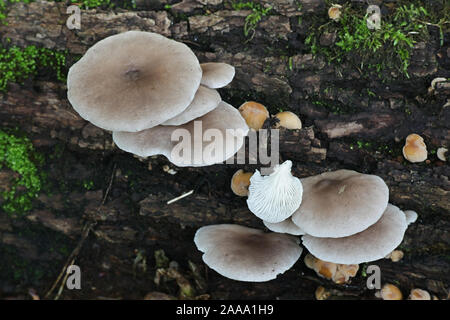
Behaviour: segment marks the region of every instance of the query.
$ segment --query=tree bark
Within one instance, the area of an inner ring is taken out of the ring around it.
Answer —
[[[450,187],[448,162],[440,161],[432,151],[450,144],[450,109],[448,105],[450,86],[448,81],[438,83],[432,91],[430,81],[436,77],[449,77],[450,48],[446,32],[442,48],[437,37],[415,45],[409,70],[411,78],[394,77],[386,84],[380,79],[367,79],[351,66],[328,65],[321,57],[316,57],[303,48],[300,39],[304,39],[308,31],[308,23],[298,24],[299,17],[305,21],[328,10],[324,1],[301,0],[302,10],[292,1],[277,1],[270,15],[263,17],[250,37],[244,36],[243,29],[249,10],[234,11],[225,1],[184,0],[164,10],[165,1],[139,1],[135,10],[82,10],[81,30],[69,30],[65,25],[67,4],[41,1],[28,4],[15,3],[8,6],[7,25],[0,27],[2,44],[25,46],[32,45],[69,52],[69,64],[96,42],[110,35],[133,29],[155,32],[185,43],[193,49],[201,62],[226,62],[236,67],[236,76],[230,86],[220,90],[223,99],[237,107],[246,100],[253,99],[265,104],[273,115],[279,109],[290,110],[299,115],[304,125],[303,130],[280,130],[280,160],[294,160],[293,173],[300,178],[342,168],[378,175],[385,180],[390,190],[390,202],[405,210],[411,209],[418,212],[419,220],[409,227],[401,247],[407,255],[399,264],[387,260],[374,262],[382,267],[383,282],[399,281],[405,292],[414,287],[426,289],[440,298],[446,298],[450,281],[450,234]],[[119,276],[128,277],[131,266],[129,246],[145,248],[148,256],[159,246],[185,266],[189,259],[201,265],[201,255],[192,243],[193,233],[201,226],[219,223],[235,223],[262,228],[262,224],[247,208],[246,201],[233,195],[229,187],[231,176],[240,166],[250,171],[259,166],[218,165],[202,168],[173,168],[177,173],[172,176],[162,169],[168,162],[160,156],[140,161],[114,147],[110,133],[96,127],[79,117],[66,98],[66,85],[46,76],[22,84],[11,84],[6,93],[0,93],[0,127],[18,126],[30,135],[36,147],[48,150],[61,143],[67,146],[69,157],[79,159],[79,163],[68,167],[95,174],[89,158],[98,162],[104,183],[94,191],[59,192],[51,196],[40,195],[36,208],[25,218],[31,227],[48,229],[75,242],[80,235],[84,221],[96,222],[91,242],[100,246],[109,254],[101,257],[110,265],[107,270],[116,269]],[[248,296],[258,298],[312,298],[316,285],[334,286],[311,273],[299,261],[292,270],[272,283],[249,285]],[[0,238],[2,245],[14,247],[28,261],[41,260],[49,263],[50,255],[40,257],[39,250],[46,250],[17,234],[22,224],[4,215],[0,215]],[[424,137],[430,155],[425,163],[414,164],[405,160],[401,152],[406,136],[415,132]],[[246,287],[213,274],[210,280],[208,293],[217,298],[239,298],[238,291]],[[372,296],[360,275],[348,289],[337,288],[345,294],[362,298]],[[192,189],[194,194],[168,206],[167,201]],[[140,297],[117,284],[120,297]],[[136,191],[130,186],[131,176],[144,190]],[[80,262],[87,265],[90,254],[81,253]],[[135,282],[130,286],[142,291],[144,286]],[[68,210],[64,203],[65,197],[75,210]],[[114,175],[111,190],[108,185],[112,171]],[[326,105],[339,106],[339,111],[329,109]],[[273,295],[264,293],[267,288],[273,288]],[[127,166],[138,172],[127,174]],[[77,293],[68,292],[67,297],[77,297]],[[7,179],[0,173],[0,180],[7,184]],[[236,286],[227,291],[223,285]],[[327,105],[315,102],[327,100]],[[49,175],[58,178],[55,172]]]

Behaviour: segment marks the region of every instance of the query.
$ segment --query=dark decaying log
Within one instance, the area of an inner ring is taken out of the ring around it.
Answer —
[[[164,10],[165,1],[138,2],[137,10],[82,10],[82,30],[75,31],[65,28],[66,4],[41,1],[28,4],[16,3],[8,6],[7,26],[0,26],[1,42],[23,47],[30,45],[68,51],[72,57],[83,54],[90,46],[109,35],[132,29],[156,32],[186,43],[194,50],[201,62],[218,61],[230,63],[236,67],[236,78],[229,87],[219,90],[224,99],[238,106],[247,99],[259,99],[274,114],[278,109],[291,110],[302,118],[304,130],[280,130],[280,160],[293,159],[295,176],[304,177],[335,169],[346,168],[381,176],[390,187],[390,201],[402,209],[413,209],[419,213],[419,220],[409,228],[402,246],[406,256],[402,262],[379,261],[385,282],[399,281],[402,289],[421,287],[442,298],[447,296],[450,283],[450,219],[450,189],[448,164],[436,158],[435,149],[450,144],[450,110],[448,106],[449,86],[446,81],[429,90],[431,80],[436,77],[449,77],[450,48],[447,34],[442,48],[437,37],[415,45],[410,68],[411,79],[395,78],[386,84],[379,79],[367,79],[351,66],[336,67],[298,47],[298,41],[305,38],[309,27],[297,24],[298,18],[308,19],[325,11],[325,1],[277,1],[270,16],[263,17],[250,40],[243,35],[243,28],[248,11],[235,11],[222,1],[186,0],[172,5],[170,12]],[[163,247],[168,255],[185,265],[188,259],[201,265],[201,257],[191,241],[195,230],[204,225],[229,222],[263,228],[262,223],[248,211],[245,200],[234,196],[229,188],[230,177],[241,165],[219,165],[203,168],[171,168],[178,173],[171,175],[162,169],[168,162],[158,156],[142,162],[116,149],[113,145],[110,133],[95,127],[79,117],[67,101],[65,85],[55,80],[39,78],[21,85],[11,84],[7,92],[0,94],[0,127],[18,126],[30,135],[36,147],[48,150],[59,144],[67,145],[66,156],[74,158],[51,168],[54,179],[68,174],[73,181],[98,171],[102,182],[94,191],[62,190],[51,195],[41,194],[34,208],[21,223],[0,213],[0,243],[15,250],[25,259],[49,264],[53,259],[60,261],[50,279],[54,279],[66,256],[51,251],[17,232],[25,225],[46,230],[75,243],[80,236],[84,221],[96,221],[87,252],[105,252],[80,255],[80,264],[99,272],[116,272],[116,276],[129,277],[134,254],[130,248],[144,248],[150,257],[153,249]],[[242,285],[212,274],[209,292],[213,297],[238,298],[244,289],[250,297],[312,298],[317,284],[332,285],[315,276],[300,263],[276,281],[266,284]],[[411,164],[403,159],[401,152],[405,137],[412,132],[423,135],[430,154],[428,163]],[[153,282],[148,279],[141,284],[133,283],[134,293],[124,290],[119,297],[142,297]],[[361,278],[348,288],[350,296],[372,296]],[[0,294],[15,294],[11,280],[0,286]],[[192,189],[194,194],[170,205],[166,202]],[[8,174],[0,170],[0,185],[8,186]],[[111,189],[108,185],[114,162],[117,166]],[[90,258],[98,260],[99,267],[89,267]],[[256,165],[245,165],[246,170],[256,169]],[[77,293],[69,292],[66,297],[77,297]],[[121,286],[119,279],[116,288],[126,288],[128,284]],[[141,189],[133,188],[134,179]],[[204,7],[213,12],[205,15]],[[94,292],[85,297],[96,297]],[[108,196],[102,205],[107,189]]]

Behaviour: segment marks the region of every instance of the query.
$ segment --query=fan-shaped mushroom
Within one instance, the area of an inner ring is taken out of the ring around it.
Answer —
[[[268,281],[274,279],[280,274],[291,268],[301,255],[302,249],[298,244],[298,239],[292,236],[276,233],[265,233],[260,230],[249,228],[243,226],[230,224],[224,224],[220,225],[213,225],[200,228],[195,235],[194,241],[198,249],[203,252],[203,261],[211,268],[220,274],[228,278],[239,281],[260,282]]]

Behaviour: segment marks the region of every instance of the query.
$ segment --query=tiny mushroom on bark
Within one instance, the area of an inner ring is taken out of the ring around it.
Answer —
[[[405,159],[413,163],[426,161],[427,157],[427,149],[423,139],[420,135],[416,134],[411,134],[406,138],[406,142],[402,150]]]
[[[448,149],[443,147],[441,147],[437,149],[437,155],[438,159],[445,162],[446,161],[447,161],[446,155],[448,151]]]
[[[354,277],[359,269],[359,265],[355,264],[348,265],[344,264],[337,264],[321,260],[308,253],[304,259],[305,265],[309,268],[315,271],[319,276],[333,281],[334,283],[341,284],[347,283],[351,277]]]
[[[278,122],[277,122],[275,126],[276,128],[283,127],[287,129],[301,129],[302,127],[302,123],[298,116],[293,113],[289,111],[285,111],[277,114],[274,116],[280,121]]]
[[[185,110],[194,98],[202,77],[202,70],[195,54],[184,44],[167,38],[156,33],[137,31],[129,31],[105,38],[87,50],[83,57],[70,68],[67,81],[68,98],[73,107],[81,117],[106,130],[136,132],[156,126],[176,116]]]
[[[282,164],[275,166],[273,172],[267,176],[262,176],[257,169],[250,180],[249,193],[247,203],[249,208],[256,216],[265,221],[271,223],[278,223],[290,217],[300,205],[302,198],[303,189],[300,180],[291,174],[292,162],[289,159]]]
[[[329,18],[335,21],[338,21],[340,18],[341,14],[341,10],[342,6],[337,4],[334,4],[329,8],[328,13]]]
[[[230,83],[234,77],[235,73],[235,68],[229,64],[223,63],[204,63],[200,65],[203,72],[201,83],[203,85],[213,89],[220,88],[224,87]]]
[[[138,132],[123,132],[117,131],[113,132],[113,140],[118,147],[123,150],[144,157],[160,154],[164,155],[174,164],[181,167],[186,166],[206,166],[222,162],[233,156],[242,146],[246,135],[248,131],[247,125],[238,112],[234,107],[222,101],[217,108],[201,117],[179,126],[158,126]],[[207,133],[210,128],[212,134],[220,134],[213,142],[209,141],[205,141],[203,132]],[[182,141],[171,141],[174,134],[177,138],[182,137]]]
[[[400,261],[403,257],[404,255],[403,251],[399,250],[395,250],[393,251],[384,258],[389,259],[391,259],[392,262],[396,262]]]
[[[380,291],[378,291],[375,295],[380,298],[384,300],[402,300],[403,296],[402,293],[398,287],[392,284],[385,284]]]
[[[379,176],[364,174],[349,170],[339,170],[331,172],[327,172],[314,176],[301,179],[303,187],[303,198],[300,206],[292,216],[292,221],[309,235],[316,237],[340,238],[361,232],[379,220],[385,210],[388,203],[389,193],[388,187]]]
[[[252,101],[248,101],[243,104],[238,108],[242,116],[245,120],[250,128],[256,131],[262,128],[263,125],[266,120],[270,116],[268,111],[265,106],[259,103]]]
[[[408,298],[410,300],[431,300],[431,295],[426,290],[418,289],[412,289]]]
[[[181,113],[174,117],[161,124],[164,125],[179,125],[184,124],[202,116],[215,109],[219,104],[222,100],[218,92],[215,90],[202,86],[200,86],[195,95],[193,100],[189,106]]]
[[[389,204],[381,218],[374,224],[365,230],[356,234],[350,236],[339,238],[318,238],[307,234],[302,237],[303,245],[315,256],[322,260],[342,264],[358,264],[373,261],[384,258],[388,254],[394,250],[402,242],[407,226],[405,215],[399,208],[393,205]]]
[[[204,253],[202,257],[204,262],[211,268],[220,274],[233,280],[253,282],[262,282],[274,279],[280,274],[291,268],[301,255],[302,249],[298,244],[298,239],[292,236],[276,233],[264,233],[263,231],[238,225],[228,224],[206,226],[198,229],[195,235],[194,241],[198,249]]]
[[[244,172],[242,169],[238,169],[240,170],[236,171],[232,178],[231,183],[231,188],[234,194],[243,197],[248,195],[248,188],[250,184],[250,179],[253,174],[253,173],[248,172]]]

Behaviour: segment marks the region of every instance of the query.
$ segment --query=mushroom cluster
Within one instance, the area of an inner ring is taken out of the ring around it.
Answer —
[[[327,278],[331,279],[337,283],[345,283],[356,274],[359,264],[381,259],[392,253],[401,243],[408,225],[416,221],[417,213],[410,210],[404,212],[394,205],[389,203],[389,189],[381,177],[349,170],[338,170],[300,179],[293,176],[291,172],[292,162],[288,161],[275,167],[273,173],[262,177],[257,169],[251,177],[248,173],[245,180],[250,180],[247,203],[250,210],[263,221],[264,225],[274,233],[264,233],[257,231],[258,237],[279,237],[282,233],[291,236],[302,236],[302,243],[314,257],[306,259],[308,266]],[[216,262],[205,258],[206,252],[196,240],[197,247],[205,253],[204,260],[214,270],[220,269]],[[252,260],[251,250],[244,249],[240,251],[236,249],[242,259]],[[226,236],[242,244],[247,241],[240,241],[230,231]],[[218,234],[210,233],[210,237],[216,239],[217,243],[224,243]],[[262,275],[258,280],[246,278],[244,281],[266,281]],[[224,257],[221,263],[229,264],[234,262]],[[265,259],[271,260],[275,254],[269,252]],[[221,274],[229,277],[228,273],[222,271]]]
[[[282,175],[276,171],[261,182],[257,171],[250,180],[248,205],[250,210],[257,216],[262,219],[265,226],[272,231],[294,235],[302,235],[302,244],[318,259],[336,264],[355,265],[362,263],[381,259],[392,252],[401,242],[408,225],[416,220],[417,214],[411,211],[403,212],[397,207],[388,203],[389,197],[389,190],[384,181],[378,176],[360,173],[350,170],[339,170],[301,179],[298,182],[299,187],[295,187],[297,178],[290,174],[291,162],[287,161],[279,167],[289,165],[289,170]],[[292,212],[284,208],[295,208]],[[281,177],[274,180],[273,175]],[[260,213],[265,207],[264,215]],[[285,215],[280,214],[281,210]]]
[[[237,109],[223,101],[216,89],[223,87],[231,82],[235,73],[234,67],[224,63],[208,63],[200,64],[196,56],[188,46],[155,33],[139,31],[129,31],[105,38],[89,48],[82,58],[70,68],[67,81],[69,101],[80,116],[99,127],[113,132],[113,140],[119,148],[142,157],[162,154],[177,166],[203,166],[222,162],[233,156],[242,147],[249,128]],[[191,141],[183,141],[183,157],[175,156],[174,151],[181,137]],[[219,132],[222,139],[213,139],[204,133],[209,129]],[[205,155],[204,151],[208,148],[215,151]],[[180,132],[187,134],[180,137]]]

